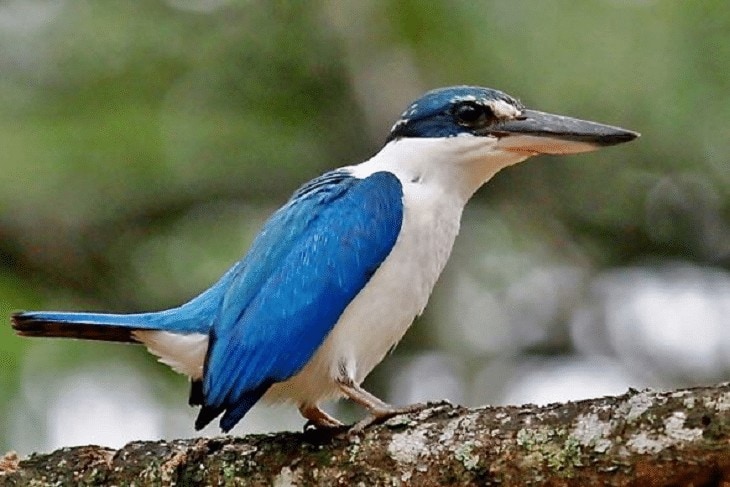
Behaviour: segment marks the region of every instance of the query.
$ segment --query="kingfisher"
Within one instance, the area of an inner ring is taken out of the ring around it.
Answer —
[[[433,288],[448,259],[459,229],[463,207],[476,191],[502,169],[541,154],[574,154],[631,141],[640,134],[626,129],[528,109],[518,99],[495,89],[472,86],[456,86],[431,90],[409,105],[392,127],[381,150],[365,162],[332,170],[302,185],[264,225],[245,256],[206,291],[179,307],[161,311],[130,314],[40,311],[13,313],[11,323],[18,335],[30,337],[58,337],[142,344],[163,363],[191,378],[189,405],[201,407],[194,426],[198,431],[220,416],[219,427],[228,433],[258,401],[294,403],[310,426],[321,428],[341,427],[342,423],[321,409],[324,402],[345,397],[368,411],[361,427],[419,408],[419,404],[396,408],[361,388],[363,380],[404,335],[416,317],[423,312]]]

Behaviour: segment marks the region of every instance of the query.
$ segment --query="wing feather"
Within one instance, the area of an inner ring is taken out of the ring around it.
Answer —
[[[223,299],[221,310],[212,328],[205,367],[203,387],[205,424],[211,420],[211,413],[226,411],[225,429],[231,429],[272,383],[286,380],[302,369],[325,339],[350,301],[357,295],[390,252],[398,236],[403,218],[402,187],[396,176],[388,172],[379,172],[363,179],[356,178],[343,171],[334,171],[316,179],[296,192],[290,201],[269,220],[244,260]]]

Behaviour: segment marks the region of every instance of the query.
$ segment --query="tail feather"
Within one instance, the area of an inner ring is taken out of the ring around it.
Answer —
[[[130,314],[89,313],[81,312],[18,312],[11,316],[12,326],[18,335],[33,337],[54,337],[137,343],[142,342],[134,332],[142,330],[157,330],[183,334],[208,334],[212,320],[230,283],[240,270],[241,262],[231,268],[210,288],[191,300],[179,307],[157,312]]]
[[[46,312],[23,312],[13,314],[11,318],[12,327],[18,335],[30,337],[53,337],[108,341],[132,343],[139,343],[133,332],[140,329],[158,329],[161,325],[151,318],[152,313],[123,315],[117,314],[86,313]]]
[[[203,388],[203,381],[199,379],[197,380],[191,380],[191,388],[189,398],[189,406],[203,406],[205,398]]]
[[[205,404],[205,398],[201,402],[201,408],[195,422],[195,426],[196,430],[201,430],[214,419],[223,413],[220,423],[221,429],[226,433],[232,429],[244,416],[261,398],[265,394],[272,384],[271,382],[265,382],[255,389],[245,392],[236,399],[227,403],[219,405],[213,405]],[[194,382],[192,386],[191,395],[191,402],[195,394],[195,402],[202,398],[197,397],[197,388],[201,387]]]

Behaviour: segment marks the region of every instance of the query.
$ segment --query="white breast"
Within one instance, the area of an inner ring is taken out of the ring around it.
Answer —
[[[422,313],[434,286],[447,261],[459,229],[460,219],[465,200],[456,191],[449,191],[438,181],[431,180],[423,174],[413,173],[410,168],[382,158],[375,159],[349,169],[356,177],[365,177],[382,169],[394,172],[403,185],[404,216],[400,234],[393,249],[364,288],[345,310],[330,334],[309,363],[295,376],[285,382],[273,385],[264,399],[275,401],[291,400],[300,404],[314,404],[340,395],[335,380],[344,371],[359,384],[404,335],[416,316]]]

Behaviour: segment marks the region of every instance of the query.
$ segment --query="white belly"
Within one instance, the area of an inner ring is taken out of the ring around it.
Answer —
[[[448,258],[458,231],[463,205],[453,197],[440,193],[440,189],[426,187],[417,183],[406,183],[404,187],[404,215],[401,232],[392,251],[374,274],[368,283],[345,310],[330,334],[315,355],[299,373],[287,381],[273,385],[264,398],[270,401],[291,401],[301,404],[314,404],[340,395],[335,379],[344,373],[359,384],[397,343],[401,339],[416,316],[420,315]]]

